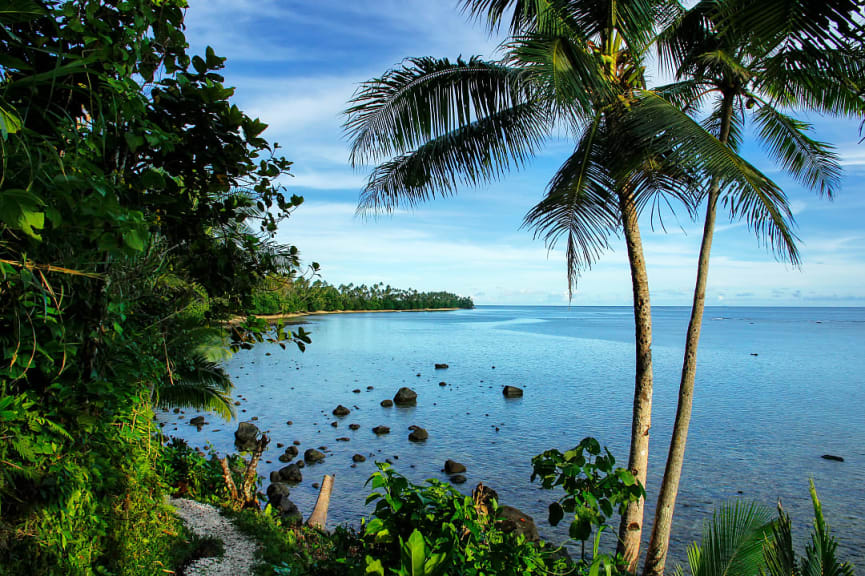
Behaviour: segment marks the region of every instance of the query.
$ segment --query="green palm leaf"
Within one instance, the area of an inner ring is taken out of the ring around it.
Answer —
[[[467,61],[459,59],[453,64],[448,59],[412,58],[382,76],[363,83],[355,93],[346,112],[345,130],[352,143],[350,159],[353,166],[398,154],[405,154],[429,141],[479,120],[533,99],[529,85],[521,81],[519,71],[500,63],[488,62],[474,57]]]
[[[801,183],[831,197],[840,185],[841,173],[838,156],[833,152],[830,145],[812,139],[805,134],[806,130],[810,129],[810,125],[778,111],[770,105],[762,105],[754,115],[759,135],[769,155]]]
[[[447,196],[455,193],[459,184],[474,185],[496,179],[509,169],[521,167],[536,150],[548,131],[547,117],[538,107],[531,104],[522,104],[490,115],[427,142],[414,151],[382,163],[373,170],[360,198],[358,210],[362,213],[369,211],[392,211],[402,204],[413,207],[438,195]]]
[[[701,544],[693,544],[688,550],[689,565],[692,576],[737,576],[759,573],[763,566],[763,547],[766,540],[772,533],[772,523],[768,510],[757,504],[738,501],[722,506],[704,526]]]

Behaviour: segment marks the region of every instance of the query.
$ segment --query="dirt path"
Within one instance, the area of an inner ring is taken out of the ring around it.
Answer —
[[[168,502],[176,508],[179,516],[194,533],[201,537],[209,537],[221,540],[224,544],[225,554],[220,558],[202,558],[191,563],[185,569],[186,576],[252,576],[255,562],[256,543],[238,530],[227,518],[223,517],[215,507],[186,499],[172,498]]]

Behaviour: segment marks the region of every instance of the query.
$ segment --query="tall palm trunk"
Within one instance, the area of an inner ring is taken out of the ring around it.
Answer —
[[[632,194],[623,192],[618,196],[631,273],[633,293],[633,304],[635,321],[636,363],[635,388],[630,449],[628,467],[644,487],[646,483],[651,418],[653,383],[652,356],[652,331],[649,286],[638,223],[638,214]],[[621,520],[617,552],[623,554],[628,572],[636,572],[639,557],[645,502],[643,498],[628,506]]]
[[[663,576],[670,536],[674,511],[684,458],[692,407],[697,361],[697,353],[702,324],[712,242],[715,225],[717,204],[721,187],[717,180],[713,180],[709,189],[704,229],[699,257],[696,282],[689,325],[687,333],[676,416],[665,471],[658,498],[652,532],[644,569],[644,576]],[[726,145],[728,141],[733,111],[733,92],[724,94],[720,142]]]

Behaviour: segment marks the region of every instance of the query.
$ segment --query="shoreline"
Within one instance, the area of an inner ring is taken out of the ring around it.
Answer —
[[[252,315],[258,318],[268,321],[273,321],[319,315],[346,314],[375,313],[391,313],[414,312],[443,312],[460,310],[464,308],[453,307],[448,308],[440,308],[400,309],[359,310],[344,310],[326,311],[298,312],[277,314],[265,315]],[[245,318],[239,317],[235,317],[229,323],[235,323],[243,320]]]

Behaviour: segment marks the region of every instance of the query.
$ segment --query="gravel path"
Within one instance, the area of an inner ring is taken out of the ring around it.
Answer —
[[[203,558],[190,563],[185,569],[186,576],[248,576],[252,574],[255,560],[256,543],[240,532],[229,520],[222,516],[215,507],[186,499],[173,498],[168,501],[177,509],[178,515],[197,536],[217,538],[223,542],[225,552],[222,558]]]

